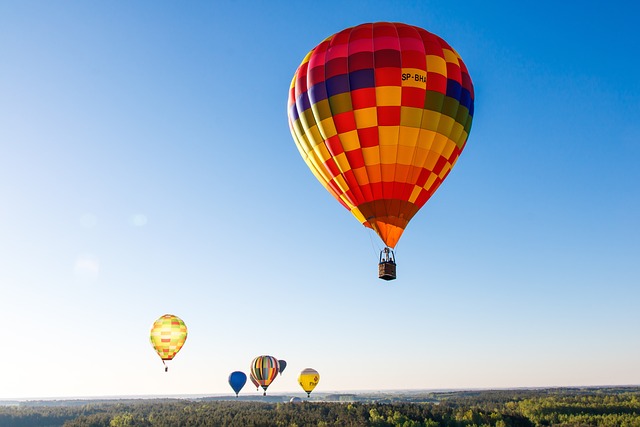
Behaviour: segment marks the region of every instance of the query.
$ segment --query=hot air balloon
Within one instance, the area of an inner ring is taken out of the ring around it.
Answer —
[[[287,364],[288,363],[284,360],[279,359],[278,362],[278,370],[281,375],[286,368]]]
[[[237,398],[239,393],[246,383],[247,378],[246,374],[240,371],[233,371],[229,376],[228,381],[231,387],[235,391]]]
[[[374,230],[387,246],[380,252],[379,277],[388,281],[396,278],[394,249],[410,220],[429,199],[447,176],[464,148],[470,131],[474,109],[474,90],[468,71],[459,54],[441,38],[421,28],[400,23],[379,22],[359,25],[339,32],[327,38],[308,53],[295,73],[290,88],[288,103],[288,117],[291,133],[301,155],[313,173],[326,189],[365,226]]]
[[[256,390],[259,390],[260,385],[253,375],[252,371],[251,373],[250,371],[250,379],[252,383],[256,386]]]
[[[184,322],[177,316],[169,314],[165,314],[155,321],[150,332],[150,339],[151,343],[165,365],[165,372],[168,370],[165,361],[172,360],[184,345],[187,337],[187,328]]]
[[[276,377],[278,373],[278,361],[274,356],[263,355],[255,358],[252,362],[250,367],[250,371],[258,383],[262,387],[264,391],[263,395],[266,396],[266,391],[268,387]]]
[[[320,377],[318,372],[314,369],[310,368],[306,368],[299,374],[298,381],[300,385],[303,389],[308,395],[310,398],[310,394],[317,385],[319,381]]]

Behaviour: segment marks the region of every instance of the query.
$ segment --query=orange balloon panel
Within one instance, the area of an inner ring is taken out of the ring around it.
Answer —
[[[464,148],[472,124],[474,97],[473,86],[466,67],[457,52],[442,39],[420,28],[400,23],[369,23],[346,29],[326,39],[307,54],[293,77],[289,95],[288,112],[290,130],[302,157],[316,177],[335,198],[366,226],[375,230],[387,246],[394,248],[409,221],[434,193],[448,174]]]

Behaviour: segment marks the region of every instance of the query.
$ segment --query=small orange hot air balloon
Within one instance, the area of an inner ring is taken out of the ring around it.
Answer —
[[[379,277],[388,280],[395,279],[395,260],[393,250],[410,220],[429,199],[447,176],[464,148],[470,131],[474,110],[474,90],[468,71],[459,54],[441,38],[421,28],[400,23],[379,22],[359,25],[342,31],[327,38],[307,54],[293,77],[288,98],[288,116],[291,133],[304,160],[322,185],[365,226],[373,229],[386,245],[380,256]]]
[[[260,387],[260,386],[259,382],[255,379],[253,372],[250,372],[250,379],[253,384],[256,388],[256,391],[258,391]]]

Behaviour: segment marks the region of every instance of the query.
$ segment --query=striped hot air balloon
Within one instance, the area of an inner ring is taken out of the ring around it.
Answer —
[[[279,371],[279,366],[278,361],[275,357],[266,355],[255,357],[253,360],[250,367],[250,371],[253,377],[256,381],[262,387],[264,391],[263,395],[266,395],[266,391],[269,386],[276,377]]]
[[[326,189],[364,225],[374,230],[386,245],[381,261],[393,261],[393,274],[384,279],[395,279],[395,259],[392,251],[409,222],[434,193],[448,175],[464,148],[470,131],[474,110],[474,90],[467,68],[458,53],[443,39],[421,28],[400,23],[379,22],[359,25],[339,32],[327,38],[307,54],[293,77],[288,98],[288,116],[291,133],[301,155],[313,173]]]

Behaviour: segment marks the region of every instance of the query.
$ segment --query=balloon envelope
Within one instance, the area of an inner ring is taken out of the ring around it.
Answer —
[[[278,360],[278,370],[280,374],[286,369],[287,363],[285,360],[280,360],[282,359]]]
[[[163,361],[172,360],[184,345],[187,337],[187,328],[184,322],[177,316],[169,314],[165,314],[155,321],[150,332],[150,341],[156,351]]]
[[[256,388],[256,390],[258,390],[260,386],[259,382],[257,381],[253,375],[253,373],[250,373],[250,379],[252,383],[253,383]]]
[[[233,371],[229,376],[228,381],[231,387],[237,395],[241,390],[244,386],[246,384],[247,378],[246,374],[240,371]]]
[[[320,377],[319,373],[314,369],[310,368],[306,368],[299,374],[298,381],[300,385],[303,389],[309,395],[317,385],[319,381]]]
[[[374,229],[388,247],[395,247],[409,221],[429,199],[447,176],[464,148],[470,131],[474,110],[474,90],[468,71],[459,54],[441,38],[421,28],[400,23],[377,22],[348,28],[327,38],[306,55],[292,79],[288,102],[288,117],[290,130],[300,153],[310,169],[323,186],[365,226]]]
[[[252,362],[250,367],[250,371],[257,382],[264,390],[266,396],[266,390],[278,374],[278,361],[274,356],[263,355],[255,358]]]

